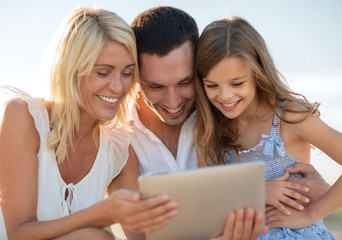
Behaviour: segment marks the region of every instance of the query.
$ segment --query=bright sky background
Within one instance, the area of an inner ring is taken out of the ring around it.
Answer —
[[[206,25],[215,20],[222,18],[236,15],[247,19],[261,34],[267,42],[278,68],[286,78],[293,90],[297,91],[305,95],[309,100],[321,102],[322,119],[336,130],[342,131],[342,109],[341,105],[342,97],[342,1],[338,0],[215,0],[97,0],[90,1],[72,0],[0,0],[0,7],[0,85],[8,84],[19,87],[35,96],[48,96],[49,80],[42,73],[41,67],[49,44],[55,32],[65,18],[76,6],[93,6],[110,10],[116,12],[129,23],[141,12],[153,6],[165,5],[174,6],[184,10],[194,17],[198,24],[201,32]],[[331,183],[342,173],[342,168],[324,155],[314,150],[312,162],[324,177]]]

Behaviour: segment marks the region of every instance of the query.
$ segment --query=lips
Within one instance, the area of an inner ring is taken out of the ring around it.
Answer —
[[[176,109],[169,109],[161,107],[161,108],[165,114],[166,115],[171,118],[175,118],[181,116],[184,111],[184,107],[185,109],[184,105]]]
[[[110,103],[112,104],[117,102],[118,100],[118,98],[114,98],[98,95],[96,95],[98,98],[105,102]]]
[[[220,102],[219,103],[224,110],[231,111],[236,109],[241,101],[242,100],[238,100],[238,101],[228,103],[224,103]]]

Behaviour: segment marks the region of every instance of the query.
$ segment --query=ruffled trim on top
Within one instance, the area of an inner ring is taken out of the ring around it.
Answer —
[[[10,86],[2,86],[1,89],[1,100],[6,100],[3,102],[1,102],[1,108],[3,108],[5,102],[11,99],[19,98],[27,102],[29,111],[34,120],[35,126],[38,132],[40,137],[41,147],[42,150],[42,144],[46,142],[49,132],[49,123],[48,114],[46,109],[41,99],[39,98],[34,98],[30,95],[24,91],[14,87]],[[3,111],[2,109],[0,117],[2,118]]]
[[[108,180],[107,184],[109,184],[121,171],[125,165],[129,157],[129,153],[128,149],[130,144],[130,134],[126,129],[122,128],[112,128],[105,126],[101,126],[103,135],[103,137],[107,140],[103,141],[107,144],[103,144],[102,149],[99,149],[99,151],[103,151],[107,156],[108,162],[108,176],[112,176]]]

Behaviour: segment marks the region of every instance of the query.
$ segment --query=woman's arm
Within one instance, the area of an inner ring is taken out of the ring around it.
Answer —
[[[77,229],[88,227],[97,227],[96,220],[100,218],[95,209],[85,210],[62,219],[51,221],[38,222],[37,215],[38,181],[38,161],[37,156],[40,146],[40,138],[35,126],[34,120],[28,110],[27,102],[19,99],[12,99],[6,105],[0,129],[0,175],[1,205],[6,225],[7,234],[9,239],[50,239],[67,234]]]
[[[155,197],[144,200],[140,199],[140,195],[138,191],[138,182],[137,180],[140,174],[137,159],[134,151],[130,145],[129,150],[129,157],[125,166],[117,177],[113,180],[108,189],[109,197],[118,193],[119,192],[125,192],[127,196],[123,199],[121,208],[117,221],[117,222],[121,224],[127,238],[128,239],[145,239],[145,235],[140,233],[153,231],[160,228],[166,224],[170,219],[178,214],[176,201],[170,201],[167,195],[159,195]]]
[[[9,239],[53,239],[58,237],[61,239],[70,236],[76,237],[88,232],[88,239],[93,239],[101,233],[103,228],[121,220],[122,216],[135,214],[137,215],[136,222],[147,218],[146,214],[151,213],[152,217],[158,215],[166,209],[169,205],[163,205],[168,199],[164,196],[151,200],[139,202],[139,194],[123,191],[117,191],[104,200],[90,207],[65,217],[59,219],[48,221],[38,221],[37,216],[38,182],[38,161],[37,156],[40,145],[40,138],[35,126],[34,120],[28,110],[27,103],[22,100],[15,99],[8,102],[3,117],[0,130],[0,174],[1,206],[6,226],[7,234]],[[133,199],[133,204],[124,205],[128,200]],[[147,226],[141,225],[137,227],[143,230]],[[152,209],[151,212],[143,212],[147,209]]]

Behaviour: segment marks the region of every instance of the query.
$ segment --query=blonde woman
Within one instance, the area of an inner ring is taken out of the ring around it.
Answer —
[[[7,229],[0,232],[0,239],[113,239],[113,235],[102,229],[117,222],[134,232],[145,232],[154,230],[164,225],[169,219],[177,214],[176,203],[169,200],[167,196],[161,195],[144,201],[140,200],[137,192],[124,189],[110,191],[118,186],[126,186],[132,189],[136,188],[136,179],[132,178],[138,170],[137,163],[127,161],[129,153],[129,135],[120,126],[126,126],[127,103],[134,100],[138,71],[135,37],[129,26],[116,14],[105,10],[88,8],[79,8],[72,13],[66,24],[57,48],[51,74],[51,100],[47,101],[32,97],[19,89],[8,87],[4,89],[12,95],[5,105],[0,128],[0,182],[2,218],[0,220],[0,229]],[[103,200],[108,189],[109,196]]]

